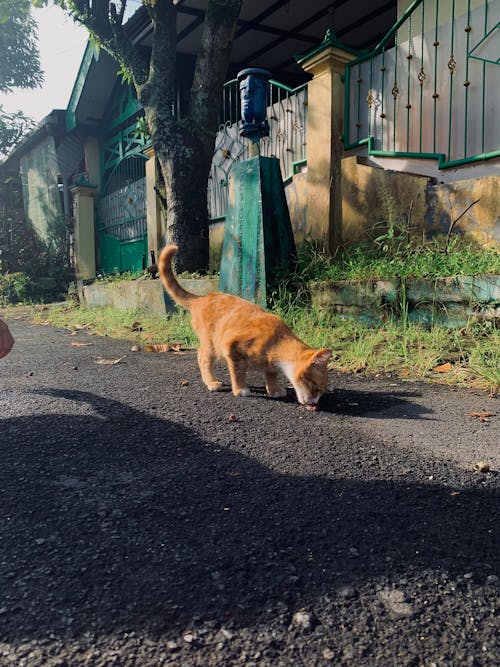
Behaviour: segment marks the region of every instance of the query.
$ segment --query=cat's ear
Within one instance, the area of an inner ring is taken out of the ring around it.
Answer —
[[[329,349],[322,349],[317,351],[314,355],[312,362],[315,365],[320,366],[324,366],[326,367],[333,352]]]

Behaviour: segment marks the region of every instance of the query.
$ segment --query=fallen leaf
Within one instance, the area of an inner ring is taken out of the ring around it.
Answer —
[[[452,364],[448,362],[437,366],[432,369],[435,372],[441,373],[445,373],[451,371],[453,368]]]
[[[238,420],[237,416],[236,415],[231,413],[228,418],[228,421],[231,422],[237,422]]]
[[[131,351],[134,352],[139,352],[141,348],[140,347],[139,345],[134,345],[131,347]]]
[[[79,330],[86,329],[87,327],[87,325],[75,324],[74,327],[74,329],[78,331]]]
[[[475,417],[479,418],[481,422],[489,422],[489,418],[495,415],[495,413],[489,412],[470,412],[472,413],[467,413],[468,416]]]
[[[144,346],[144,349],[149,352],[167,352],[171,349],[169,344],[163,343],[165,344],[148,344]]]
[[[77,341],[73,341],[72,343],[71,341],[71,346],[80,347],[92,346],[94,344],[92,343],[88,343]]]
[[[460,492],[456,491],[452,491],[450,494],[451,497],[460,495]]]
[[[172,343],[171,346],[171,350],[175,352],[180,352],[183,348],[182,344],[180,343]]]
[[[113,360],[107,359],[100,357],[94,358],[95,362],[95,363],[103,365],[114,365],[118,364],[124,359],[126,355],[123,356],[123,357],[116,359]]]
[[[180,383],[181,386],[188,386],[190,384],[188,380],[182,380]]]
[[[484,461],[480,461],[474,464],[474,469],[478,471],[478,472],[485,473],[490,472],[491,468],[490,464],[488,462]]]

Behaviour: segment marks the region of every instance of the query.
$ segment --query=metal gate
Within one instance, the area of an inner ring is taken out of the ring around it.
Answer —
[[[98,201],[99,268],[102,273],[107,274],[129,271],[133,272],[142,270],[146,267],[147,257],[146,189],[145,174],[145,157],[139,153],[123,158],[114,169],[107,181],[104,192]]]

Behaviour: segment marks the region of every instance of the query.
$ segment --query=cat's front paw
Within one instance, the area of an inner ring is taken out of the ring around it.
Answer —
[[[286,388],[278,388],[271,391],[268,390],[268,395],[272,398],[282,398],[287,396],[287,392]]]
[[[247,397],[251,395],[251,393],[250,389],[246,388],[241,388],[243,389],[239,389],[233,390],[233,394],[236,396],[245,397]]]
[[[209,391],[214,392],[221,391],[222,389],[222,382],[218,381],[214,381],[214,382],[207,383],[206,385]]]

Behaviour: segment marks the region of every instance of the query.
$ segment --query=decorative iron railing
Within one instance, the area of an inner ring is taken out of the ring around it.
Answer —
[[[290,179],[295,171],[306,162],[307,90],[307,84],[292,89],[274,80],[269,81],[269,102],[267,113],[271,134],[260,141],[260,154],[266,157],[279,157],[282,175],[285,182]],[[249,141],[239,136],[240,120],[240,97],[238,80],[234,79],[225,84],[219,130],[217,134],[208,187],[208,203],[210,219],[215,220],[224,217],[226,211],[228,186],[231,170],[234,163],[249,158]]]
[[[367,144],[369,154],[383,157],[436,158],[440,169],[455,167],[500,156],[500,123],[497,118],[500,107],[500,79],[498,31],[500,24],[500,0],[415,0],[390,31],[371,53],[348,63],[345,72],[345,116],[344,143],[346,150]]]

